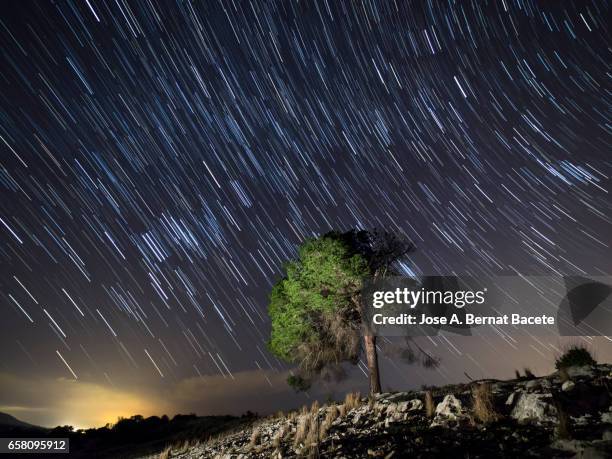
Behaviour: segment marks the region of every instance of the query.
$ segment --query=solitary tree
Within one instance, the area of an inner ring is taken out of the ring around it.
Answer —
[[[412,243],[394,234],[381,231],[353,231],[343,233],[332,232],[305,242],[299,247],[297,258],[286,265],[285,277],[275,284],[270,295],[269,311],[272,327],[269,348],[275,355],[286,361],[298,364],[298,375],[289,378],[289,383],[299,389],[308,389],[313,377],[328,369],[339,369],[342,362],[358,363],[360,352],[364,349],[369,372],[370,392],[377,393],[381,391],[376,342],[376,336],[364,330],[363,347],[360,340],[363,313],[361,299],[361,291],[366,278],[384,276],[392,271],[394,263],[414,249]]]

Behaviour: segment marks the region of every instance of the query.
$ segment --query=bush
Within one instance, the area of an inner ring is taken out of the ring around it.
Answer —
[[[311,383],[309,380],[298,375],[290,375],[287,379],[288,385],[292,387],[296,392],[302,392],[306,391],[311,387]]]
[[[487,383],[482,383],[472,388],[473,406],[474,416],[480,421],[485,424],[497,421],[499,416],[495,409],[491,384]]]
[[[566,350],[563,355],[556,359],[555,366],[557,370],[574,366],[580,366],[595,365],[596,361],[586,347],[581,345],[573,345]]]

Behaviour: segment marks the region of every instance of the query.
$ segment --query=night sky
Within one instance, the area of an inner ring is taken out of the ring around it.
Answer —
[[[501,274],[611,274],[611,51],[609,2],[454,1],[292,2],[86,0],[2,2],[0,20],[0,261],[0,410],[37,424],[100,425],[131,414],[271,412],[368,384],[361,367],[355,367],[346,381],[297,396],[284,383],[289,368],[266,352],[269,324],[266,311],[268,292],[303,239],[335,229],[381,227],[407,235],[419,248],[404,267],[413,273],[490,275]],[[439,370],[425,370],[383,357],[383,386],[396,389],[464,380],[463,371],[476,376],[511,377],[516,366],[549,372],[558,344],[532,340],[516,343],[449,336],[423,340],[422,345],[443,358]],[[610,339],[586,339],[602,360],[612,356]]]

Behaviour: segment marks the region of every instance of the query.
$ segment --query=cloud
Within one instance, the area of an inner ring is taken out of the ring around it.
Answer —
[[[152,415],[164,410],[164,404],[144,397],[140,394],[111,388],[90,382],[68,379],[39,379],[27,378],[0,372],[0,410],[13,415],[24,421],[43,426],[71,425],[75,428],[97,426],[116,421],[119,416],[127,417],[135,414]]]
[[[303,402],[304,395],[295,394],[286,384],[287,373],[256,371],[237,372],[232,377],[218,375],[188,378],[163,386],[148,384],[126,390],[81,380],[59,378],[35,379],[0,372],[0,410],[13,415],[24,421],[43,426],[71,425],[77,428],[100,426],[115,422],[118,417],[129,417],[135,414],[146,416],[167,414],[171,416],[180,413],[195,413],[201,415],[242,414],[248,410],[267,413],[289,404],[296,405]]]
[[[165,380],[147,380],[142,384],[121,389],[82,380],[64,379],[33,379],[0,372],[0,409],[24,421],[43,426],[71,425],[77,428],[100,426],[115,422],[118,417],[129,417],[136,414],[147,416],[167,414],[171,417],[179,413],[195,413],[199,415],[239,415],[249,411],[267,414],[280,410],[296,408],[309,403],[316,398],[322,400],[333,394],[343,397],[345,392],[353,389],[354,380],[328,386],[321,384],[316,385],[316,391],[309,394],[296,393],[286,383],[288,372],[254,370],[234,373],[233,377],[220,375],[186,378],[173,382]]]
[[[286,384],[287,373],[264,371],[257,370],[235,373],[232,378],[219,375],[183,379],[166,392],[165,396],[182,412],[193,412],[210,415],[219,414],[242,414],[248,410],[262,413],[266,413],[292,402],[299,403],[304,400],[304,395],[295,394]]]

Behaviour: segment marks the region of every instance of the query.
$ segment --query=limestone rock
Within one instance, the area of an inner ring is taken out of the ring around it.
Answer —
[[[556,418],[556,409],[552,404],[552,394],[530,393],[523,392],[520,395],[511,413],[511,417],[520,422],[527,421],[534,421],[539,423],[554,422]]]

